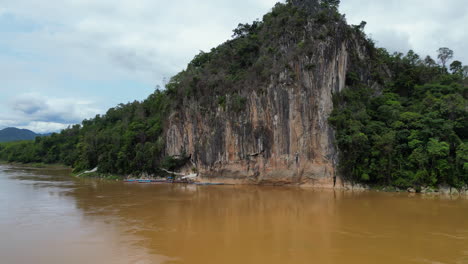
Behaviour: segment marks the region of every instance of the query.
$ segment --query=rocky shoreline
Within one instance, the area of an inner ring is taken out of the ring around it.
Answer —
[[[424,186],[420,187],[400,188],[392,186],[375,186],[359,184],[352,184],[348,182],[343,182],[339,180],[334,187],[333,183],[328,182],[316,182],[313,184],[308,183],[302,184],[293,183],[285,181],[268,182],[268,181],[261,182],[247,181],[243,179],[230,179],[219,177],[199,177],[193,182],[209,184],[244,185],[271,186],[282,187],[294,187],[320,189],[327,189],[349,191],[355,192],[374,191],[378,192],[399,193],[424,194],[452,196],[468,196],[468,186],[457,188],[446,185],[439,185],[437,188]],[[162,178],[146,174],[141,177],[129,176],[104,175],[94,172],[89,172],[87,173],[83,173],[73,176],[80,177],[91,178],[124,181],[130,179],[162,179]],[[36,164],[31,164],[11,163],[0,161],[0,166],[7,166],[22,167],[30,169],[62,169],[67,168],[71,170],[71,168],[67,166],[55,164],[54,165],[40,164],[40,166]]]

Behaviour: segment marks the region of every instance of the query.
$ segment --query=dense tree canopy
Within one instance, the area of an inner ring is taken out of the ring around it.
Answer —
[[[349,180],[374,184],[393,185],[398,187],[421,186],[435,186],[441,184],[447,184],[458,187],[468,184],[468,119],[467,104],[468,88],[465,77],[458,73],[461,63],[452,63],[452,74],[448,73],[443,65],[439,66],[428,56],[423,62],[412,50],[405,55],[397,53],[390,56],[385,50],[380,50],[381,58],[386,62],[393,76],[390,82],[385,84],[380,95],[375,96],[376,91],[363,84],[356,83],[335,97],[335,108],[330,121],[337,131],[336,140],[340,150],[341,171]]]

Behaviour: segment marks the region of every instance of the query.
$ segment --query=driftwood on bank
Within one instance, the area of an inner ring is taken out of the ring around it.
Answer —
[[[185,174],[179,173],[174,172],[166,170],[167,169],[161,169],[161,170],[170,174],[172,174],[178,176],[185,176]]]

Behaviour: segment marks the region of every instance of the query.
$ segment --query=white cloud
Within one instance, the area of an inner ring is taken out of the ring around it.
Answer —
[[[31,130],[32,131],[36,133],[43,134],[51,132],[57,132],[66,128],[70,125],[66,124],[65,124],[50,122],[43,122],[35,121],[23,126],[17,126],[18,128]]]
[[[412,48],[410,41],[410,36],[405,32],[395,30],[391,29],[383,29],[385,30],[380,30],[373,34],[371,34],[371,38],[375,40],[378,47],[383,46],[391,51],[395,51],[406,52]]]
[[[15,127],[13,126],[18,125],[18,121],[7,119],[9,120],[5,119],[0,119],[0,129],[2,129],[8,127]]]
[[[51,98],[36,94],[24,94],[13,98],[8,104],[11,110],[7,115],[0,115],[0,129],[7,127],[13,127],[26,128],[38,133],[42,133],[64,129],[70,125],[80,123],[84,119],[92,117],[103,111],[99,108],[91,101],[69,98]]]
[[[71,98],[51,98],[36,94],[24,94],[14,98],[10,104],[15,113],[25,119],[37,121],[65,123],[68,124],[73,123],[77,123],[86,118],[95,115],[102,110],[94,106],[93,102],[89,101]]]
[[[260,17],[272,7],[277,0],[249,1],[243,0],[234,3],[228,0],[204,1],[183,0],[170,2],[159,0],[104,0],[96,1],[80,0],[45,1],[35,8],[31,8],[31,0],[4,0],[4,4],[10,12],[22,18],[27,18],[43,26],[39,31],[20,35],[16,34],[7,41],[11,45],[34,53],[49,54],[57,54],[60,59],[73,61],[82,65],[70,64],[59,70],[69,69],[77,75],[84,71],[84,76],[93,76],[102,72],[113,65],[121,69],[119,73],[137,77],[149,83],[161,82],[163,76],[169,77],[184,68],[187,62],[200,50],[208,50],[231,37],[231,31],[239,22],[248,22]],[[117,74],[115,69],[110,74]],[[99,71],[93,71],[99,67]]]
[[[463,61],[468,65],[468,52],[464,46],[468,43],[468,35],[465,27],[468,23],[468,6],[465,0],[384,0],[379,1],[373,0],[350,0],[342,2],[341,11],[345,13],[348,21],[353,24],[358,24],[363,20],[368,22],[366,30],[377,41],[379,46],[385,47],[391,51],[407,52],[409,48],[414,50],[421,55],[430,55],[435,57],[436,51],[439,47],[448,47],[454,50],[456,58]]]

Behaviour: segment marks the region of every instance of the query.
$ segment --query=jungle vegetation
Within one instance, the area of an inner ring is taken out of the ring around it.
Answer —
[[[401,53],[389,54],[385,49],[379,49],[378,61],[387,66],[392,74],[390,80],[378,91],[360,83],[352,72],[347,74],[348,87],[334,97],[334,110],[329,120],[336,130],[336,143],[340,150],[340,170],[350,181],[384,185],[392,185],[397,187],[450,185],[456,187],[465,186],[468,182],[468,68],[459,61],[453,61],[448,68],[446,63],[453,58],[453,51],[447,48],[442,48],[438,50],[439,65],[429,55],[423,59],[411,50],[405,55]]]

